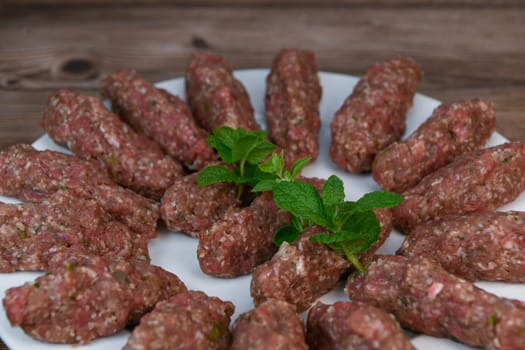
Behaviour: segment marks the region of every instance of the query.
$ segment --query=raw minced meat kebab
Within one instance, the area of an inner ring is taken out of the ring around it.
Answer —
[[[524,281],[525,262],[520,254],[525,246],[522,212],[497,212],[493,210],[515,199],[525,188],[525,146],[517,141],[479,151],[495,129],[495,112],[491,102],[477,99],[443,104],[411,135],[402,142],[406,115],[423,72],[411,58],[397,57],[372,65],[333,117],[330,156],[336,165],[350,172],[372,171],[373,177],[383,189],[400,193],[406,200],[396,208],[373,209],[378,236],[355,255],[367,269],[358,272],[337,248],[349,247],[311,239],[326,232],[326,228],[279,207],[277,181],[254,194],[229,181],[202,187],[197,182],[209,165],[219,165],[235,174],[235,165],[222,163],[209,141],[209,134],[222,127],[259,131],[247,92],[224,58],[214,53],[204,52],[193,55],[186,71],[186,102],[149,83],[132,70],[117,71],[101,82],[102,93],[112,101],[113,112],[105,108],[101,99],[62,89],[50,96],[41,124],[54,141],[69,148],[75,155],[36,150],[28,145],[16,145],[0,152],[0,194],[20,198],[24,204],[0,204],[0,267],[3,272],[31,270],[48,272],[32,282],[8,290],[3,301],[9,321],[39,341],[83,344],[138,323],[124,349],[141,349],[154,343],[157,349],[347,349],[413,348],[399,326],[429,335],[454,338],[467,344],[492,349],[520,349],[525,347],[525,305],[519,301],[500,298],[476,288],[469,280]],[[319,103],[322,92],[313,51],[285,49],[276,56],[266,83],[266,116],[270,138],[278,147],[259,164],[278,172],[304,166],[302,157],[318,157]],[[198,257],[203,273],[229,278],[253,272],[251,290],[255,308],[237,318],[230,333],[231,303],[187,288],[174,274],[150,264],[147,243],[155,236],[159,217],[171,229],[199,239]],[[348,275],[345,291],[352,300],[328,305],[317,303],[309,312],[306,328],[298,315]],[[388,236],[394,225],[408,235],[397,256],[375,256],[375,252]],[[296,174],[285,181],[309,184],[318,198],[326,201],[337,181],[302,178]],[[296,238],[275,246],[275,232],[282,226],[300,228]]]

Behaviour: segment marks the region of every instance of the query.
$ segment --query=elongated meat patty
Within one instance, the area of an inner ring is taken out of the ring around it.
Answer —
[[[436,337],[454,338],[468,345],[493,350],[510,350],[523,349],[525,345],[525,305],[519,301],[501,298],[480,289],[469,282],[447,272],[436,263],[424,258],[408,258],[401,256],[379,256],[377,260],[368,265],[366,273],[353,275],[348,278],[345,291],[352,300],[370,303],[395,315],[402,326],[412,330]]]
[[[50,150],[40,151],[34,149],[31,145],[19,144],[10,147],[0,153],[0,173],[2,180],[0,184],[0,194],[10,196],[29,201],[41,201],[58,191],[74,188],[78,191],[88,192],[92,198],[98,202],[104,210],[139,234],[150,238],[156,236],[156,226],[159,215],[158,205],[153,201],[125,188],[119,186],[111,180],[105,171],[99,168],[93,163],[74,156]]]
[[[415,350],[409,338],[404,334],[399,324],[392,315],[387,313],[380,309],[365,303],[345,301],[338,301],[331,305],[326,305],[318,301],[308,312],[307,329],[307,339],[310,350],[330,350],[341,349],[380,350],[384,349],[395,350]]]
[[[202,127],[211,132],[216,128],[222,126],[228,126],[232,128],[243,128],[249,130],[257,130],[261,128],[255,120],[253,108],[248,94],[242,83],[233,76],[233,72],[230,66],[222,56],[209,52],[203,52],[192,55],[186,71],[186,96],[193,114],[197,121]]]
[[[460,155],[475,151],[484,145],[491,135],[495,128],[495,116],[492,102],[475,99],[465,101],[441,105],[433,111],[432,115],[412,134],[404,141],[394,143],[378,153],[373,164],[372,175],[376,182],[385,190],[399,193],[417,184],[422,178],[449,163],[455,158]]]
[[[17,144],[0,151],[0,175],[2,179],[0,183],[0,194],[30,201],[39,201],[47,197],[54,192],[72,187],[78,187],[86,184],[109,185],[116,184],[110,178],[108,173],[104,167],[100,167],[98,163],[82,159],[77,156],[66,154],[51,150],[40,151],[28,144]]]
[[[140,323],[133,331],[123,350],[142,350],[146,349],[167,350],[206,350],[228,350],[231,342],[231,334],[229,330],[230,317],[233,313],[235,308],[231,302],[223,301],[215,297],[210,297],[199,291],[190,291],[176,295],[158,303],[152,311],[141,319]]]
[[[332,141],[330,148],[330,156],[337,166],[350,172],[357,173],[371,170],[375,155],[381,150],[401,138],[406,128],[406,114],[411,105],[418,85],[422,76],[421,68],[411,59],[398,57],[385,62],[372,65],[364,76],[358,83],[351,94],[336,113],[331,123]]]
[[[416,226],[405,239],[398,253],[407,257],[426,257],[437,262],[447,271],[462,278],[472,281],[482,280],[514,282],[525,283],[525,257],[523,253],[525,249],[525,212],[510,211],[508,212],[483,212],[448,216]]]
[[[164,155],[158,145],[144,136],[138,134],[105,107],[100,99],[92,96],[84,96],[67,89],[61,89],[52,94],[49,100],[41,122],[43,128],[55,142],[66,146],[74,153],[85,159],[94,159],[107,169],[112,179],[116,182],[137,192],[155,199],[160,199],[164,191],[173,183],[174,179],[182,175],[182,166],[168,156]]]
[[[257,267],[253,273],[250,290],[255,306],[271,298],[286,301],[296,306],[298,312],[304,311],[310,307],[315,300],[335,287],[342,275],[349,270],[351,265],[346,259],[324,244],[309,241],[310,237],[327,231],[323,228],[316,225],[303,232],[299,238],[291,244],[284,242],[271,260]],[[392,227],[392,217],[389,209],[375,210],[376,215],[381,226],[380,238],[368,251],[357,257],[365,265],[390,234]]]
[[[220,277],[234,277],[250,273],[260,264],[270,259],[277,250],[272,240],[275,232],[281,227],[291,223],[291,214],[279,208],[275,203],[271,192],[263,192],[247,207],[241,209],[233,207],[225,215],[223,219],[218,221],[208,229],[200,232],[197,252],[198,259],[202,271],[207,274]]]
[[[117,260],[111,261],[100,257],[76,255],[57,260],[53,264],[51,272],[21,286],[7,290],[3,303],[8,318],[12,325],[21,327],[26,334],[38,340],[55,343],[85,344],[97,338],[114,334],[123,329],[126,325],[137,322],[140,317],[151,310],[156,303],[173,295],[186,291],[184,284],[174,275],[143,260]]]
[[[241,204],[236,196],[237,192],[237,185],[230,183],[218,183],[200,188],[197,183],[198,173],[194,173],[177,179],[170,188],[168,188],[161,200],[160,211],[161,216],[170,230],[179,231],[193,237],[198,237],[199,232],[209,229],[213,224],[222,219],[228,210]]]
[[[88,194],[80,190],[70,189],[56,192],[47,199],[37,203],[7,204],[0,203],[0,272],[27,271],[47,270],[49,262],[56,253],[64,253],[75,254],[79,252],[110,257],[129,258],[138,258],[149,260],[147,240],[129,229],[125,224],[116,220],[108,213]]]
[[[261,304],[269,299],[276,299],[285,301],[295,306],[298,313],[307,310],[315,300],[335,287],[343,273],[349,270],[350,266],[348,261],[324,244],[311,242],[308,240],[312,235],[325,232],[323,228],[318,226],[314,226],[302,233],[301,237],[291,244],[287,242],[282,243],[278,251],[271,260],[257,267],[253,273],[250,289],[250,293],[256,306]]]
[[[305,339],[304,324],[297,314],[293,305],[283,301],[270,299],[255,308],[239,316],[236,320],[233,327],[233,342],[230,350],[307,350],[308,348]]]
[[[100,82],[103,94],[111,100],[113,109],[127,122],[137,130],[159,144],[165,152],[184,164],[188,168],[194,170],[202,168],[217,157],[212,148],[206,144],[207,131],[197,126],[186,103],[176,96],[170,95],[167,91],[158,89],[141,77],[133,70],[121,70],[110,75]]]
[[[296,160],[303,157],[308,157],[316,160],[319,150],[318,133],[321,125],[319,111],[319,105],[322,92],[314,52],[309,50],[283,49],[278,54],[274,60],[272,69],[266,80],[266,95],[265,99],[266,113],[266,119],[270,136],[273,141],[284,150],[285,161],[288,168]]]
[[[402,203],[393,209],[394,219],[394,224],[404,232],[409,232],[419,224],[448,215],[459,215],[468,213],[494,210],[501,206],[515,199],[525,188],[525,144],[517,142],[509,142],[501,145],[485,149],[459,157],[451,163],[426,176],[415,186],[402,193],[405,199]]]

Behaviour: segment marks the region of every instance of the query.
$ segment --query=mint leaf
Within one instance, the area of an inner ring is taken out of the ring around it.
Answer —
[[[216,149],[219,155],[224,162],[229,163],[234,163],[232,156],[232,149],[235,143],[238,138],[238,134],[236,130],[230,127],[225,126],[214,129],[212,134],[207,137],[207,143],[212,147]]]
[[[274,195],[274,200],[279,207],[290,212],[294,215],[311,221],[316,224],[323,226],[327,225],[327,221],[324,215],[324,211],[321,198],[318,191],[310,184],[298,181],[282,181],[275,185],[273,189]]]
[[[399,204],[404,200],[403,196],[392,192],[375,191],[366,194],[362,197],[356,202],[360,210],[370,210],[374,208],[384,208],[397,206]]]
[[[360,272],[365,270],[355,255],[366,251],[378,240],[381,229],[377,218],[372,210],[366,211],[357,211],[348,216],[342,227],[339,227],[335,232],[319,234],[310,237],[310,241],[326,244],[338,253],[345,256]],[[349,203],[356,204],[351,202],[344,202]]]
[[[266,139],[267,131],[247,131],[241,128],[234,129],[230,127],[224,126],[215,129],[212,134],[207,137],[207,143],[216,149],[222,160],[227,163],[245,162],[247,161],[253,164],[261,162],[272,151],[277,147]]]
[[[346,220],[342,227],[342,231],[360,233],[358,234],[369,236],[377,236],[381,230],[380,225],[373,211],[371,209],[366,211],[354,213],[350,218]]]
[[[239,136],[238,130],[232,128],[228,126],[223,126],[213,130],[212,134],[207,138],[213,142],[219,141],[228,147],[232,148]]]
[[[329,248],[333,250],[338,254],[342,256],[346,256],[345,252],[341,244],[339,243],[330,243],[318,242],[316,243],[326,244]]]
[[[311,242],[322,243],[326,244],[339,243],[346,240],[350,238],[349,236],[344,233],[340,232],[341,233],[335,233],[325,232],[327,233],[322,233],[311,236],[309,239]]]
[[[290,174],[290,180],[293,180],[297,178],[300,174],[304,167],[310,163],[311,159],[312,158],[306,157],[305,158],[301,158],[295,161],[292,165],[289,172]]]
[[[230,169],[220,166],[210,166],[200,171],[202,172],[198,175],[197,182],[198,186],[202,187],[216,183],[223,182],[241,182],[242,178]]]
[[[266,173],[261,170],[258,165],[254,164],[248,164],[250,163],[244,165],[244,172],[241,176],[245,179],[245,183],[250,184],[252,187],[257,185],[259,182],[267,180],[273,180],[277,179],[275,175],[270,173]]]
[[[259,192],[268,191],[272,191],[274,187],[278,182],[277,181],[272,179],[273,180],[262,180],[257,183],[252,189],[252,192]]]
[[[322,197],[323,205],[326,207],[337,204],[343,203],[345,197],[343,181],[335,175],[331,175],[324,183],[322,189]]]
[[[356,237],[355,239],[349,240],[341,243],[344,247],[345,251],[350,253],[353,254],[358,254],[362,253],[366,251],[375,243],[377,239],[368,239],[365,237]]]
[[[232,130],[234,130],[234,141],[236,142],[241,138],[250,133],[251,133],[251,131],[243,129],[244,128],[237,128]]]
[[[216,140],[212,141],[208,140],[208,144],[212,147],[216,149],[219,155],[223,162],[231,164],[235,162],[232,157],[231,147],[228,146],[220,140]]]
[[[254,186],[259,182],[263,180],[276,178],[261,171],[258,166],[277,146],[266,139],[267,131],[247,131],[241,128],[233,129],[227,126],[217,128],[213,132],[207,139],[208,144],[216,149],[224,163],[239,163],[237,174],[232,171],[220,170],[213,168],[199,175],[199,187],[218,182],[234,182]],[[239,187],[238,196],[240,197],[244,187]]]
[[[341,226],[357,211],[357,206],[356,202],[349,201],[345,201],[345,202],[334,204],[332,210],[333,214],[332,217],[333,221],[336,226]]]
[[[275,154],[277,153],[272,154],[270,158],[265,162],[260,164],[259,165],[260,170],[267,173],[271,173],[277,175],[278,177],[282,177],[282,175],[284,167],[284,156],[282,151],[280,154]]]
[[[244,162],[246,161],[252,164],[260,163],[262,161],[277,147],[269,141],[257,135],[249,134],[243,136],[237,140],[234,144],[232,148],[232,159],[237,162],[238,161]]]
[[[356,211],[357,205],[355,202],[346,201],[341,203],[333,204],[325,207],[325,213],[328,213],[330,220],[331,227],[327,227],[332,231],[337,232],[341,231],[345,223],[353,216]]]
[[[244,131],[245,134],[249,134],[254,135],[262,139],[267,139],[268,131],[264,130],[250,130],[248,131],[241,128],[236,129]],[[276,145],[275,147],[277,147]]]
[[[293,225],[287,225],[278,229],[273,238],[273,242],[278,246],[280,246],[283,242],[287,241],[286,242],[290,243],[294,241],[300,236],[301,232]]]
[[[338,243],[344,243],[350,253],[360,253],[364,251],[370,247],[375,241],[372,236],[370,237],[353,232],[340,232],[338,233],[327,233],[317,234],[310,237],[310,241],[320,243],[337,246]]]
[[[294,215],[292,215],[292,225],[294,225],[297,229],[297,230],[301,232],[304,231],[305,228],[311,226],[306,222],[304,222],[309,220],[306,220]]]

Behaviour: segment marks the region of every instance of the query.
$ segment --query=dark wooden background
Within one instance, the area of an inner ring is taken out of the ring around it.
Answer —
[[[43,133],[38,124],[46,99],[53,89],[70,86],[88,93],[97,93],[98,80],[107,73],[126,67],[135,68],[148,79],[155,81],[181,76],[191,53],[197,50],[211,49],[225,56],[235,68],[268,67],[277,51],[284,47],[301,47],[315,50],[320,70],[360,75],[373,63],[398,54],[411,56],[421,64],[426,74],[418,91],[443,101],[453,101],[478,96],[494,101],[497,109],[497,130],[509,139],[525,141],[525,0],[482,1],[478,0],[404,0],[280,1],[276,0],[130,1],[81,0],[77,1],[27,0],[0,0],[0,149],[17,142],[32,142]]]
[[[410,55],[424,67],[425,77],[419,91],[443,101],[461,100],[472,96],[492,99],[496,103],[498,121],[497,130],[510,139],[525,139],[525,4],[523,0],[481,1],[472,0],[412,1],[390,0],[290,1],[264,0],[232,1],[141,1],[139,5],[131,6],[129,1],[82,0],[78,1],[25,0],[5,1],[0,10],[0,149],[17,142],[31,142],[42,134],[38,122],[47,97],[53,89],[66,86],[96,93],[99,77],[118,68],[132,67],[152,81],[168,79],[182,74],[190,54],[196,50],[209,48],[225,56],[235,68],[268,67],[274,55],[280,48],[290,46],[312,48],[316,53],[320,69],[356,75],[361,75],[371,63],[397,54]]]

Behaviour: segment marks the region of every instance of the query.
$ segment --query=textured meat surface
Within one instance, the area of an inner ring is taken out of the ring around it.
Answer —
[[[239,316],[234,323],[233,332],[233,342],[230,350],[243,350],[247,349],[256,350],[307,350],[308,348],[305,339],[304,328],[304,324],[297,314],[294,306],[284,301],[269,299],[257,307]]]
[[[208,229],[200,233],[197,254],[201,270],[207,274],[222,277],[233,277],[250,273],[258,265],[270,259],[277,249],[272,240],[277,229],[291,223],[291,215],[286,211],[279,209],[275,203],[271,192],[262,192],[247,208],[233,208],[228,211],[222,220],[217,221]]]
[[[377,260],[368,265],[366,273],[349,276],[345,291],[353,301],[367,302],[395,315],[402,326],[412,330],[433,336],[454,338],[466,344],[491,349],[521,349],[525,347],[525,305],[518,301],[498,297],[478,288],[471,283],[447,272],[437,264],[425,258],[408,258],[401,256],[380,256]]]
[[[273,141],[284,150],[285,160],[288,167],[296,160],[303,157],[308,157],[316,160],[319,151],[318,134],[321,125],[319,111],[319,107],[322,91],[318,75],[314,52],[309,50],[283,49],[278,54],[274,60],[272,69],[266,80],[266,95],[265,99],[266,113],[266,119],[270,136]]]
[[[146,237],[151,238],[156,237],[157,233],[156,229],[158,220],[160,215],[157,203],[130,190],[114,185],[103,185],[99,186],[86,186],[85,188],[91,195],[102,207],[116,218],[124,223],[134,231]]]
[[[307,339],[310,350],[318,350],[353,349],[368,350],[380,350],[384,349],[395,350],[404,350],[415,349],[408,338],[403,332],[395,318],[382,310],[366,303],[339,301],[329,306],[318,302],[309,310],[307,324]]]
[[[272,298],[286,301],[296,306],[298,313],[309,308],[315,300],[335,287],[341,276],[350,269],[350,263],[344,258],[324,244],[312,242],[308,239],[315,234],[327,231],[319,226],[313,226],[303,232],[299,238],[291,244],[284,242],[271,260],[257,267],[252,276],[250,291],[254,304],[258,305],[268,299]],[[364,265],[373,258],[376,250],[380,247],[390,234],[392,227],[392,217],[389,209],[382,209],[374,211],[381,227],[381,231],[379,239],[369,250],[357,257]]]
[[[439,263],[444,269],[453,274],[471,281],[482,280],[516,282],[525,282],[525,257],[523,253],[525,249],[525,212],[510,211],[508,212],[485,212],[462,215],[447,216],[440,219],[416,226],[405,239],[398,253],[407,257],[427,257]]]
[[[80,251],[90,254],[111,257],[149,259],[146,239],[140,237],[121,222],[117,221],[109,214],[93,199],[81,191],[70,189],[57,192],[41,202],[20,204],[0,204],[0,272],[6,272],[36,270],[47,270],[50,258],[57,253],[67,253],[72,254]]]
[[[121,70],[110,75],[100,82],[103,94],[111,100],[113,109],[127,122],[134,128],[159,144],[164,151],[182,163],[188,168],[194,170],[202,168],[209,162],[217,158],[212,148],[206,144],[207,131],[197,126],[186,103],[176,96],[171,95],[166,91],[157,88],[141,77],[133,70]]]
[[[373,160],[377,152],[401,138],[406,128],[406,114],[411,105],[418,85],[422,76],[421,68],[411,59],[398,57],[385,62],[372,65],[364,76],[358,83],[351,94],[336,113],[331,123],[332,141],[330,148],[330,156],[337,166],[348,171],[355,173],[371,170]]]
[[[243,128],[249,130],[259,130],[259,126],[255,120],[253,108],[248,94],[242,83],[233,76],[233,71],[224,58],[216,54],[207,52],[193,54],[186,71],[186,95],[195,119],[204,128],[210,132],[221,126],[228,126],[234,128]]]
[[[66,146],[76,154],[83,158],[96,160],[101,166],[105,167],[114,181],[137,192],[159,200],[166,188],[170,186],[173,181],[182,174],[182,166],[168,156],[164,155],[157,144],[143,136],[138,134],[105,107],[100,99],[92,96],[84,96],[67,89],[61,89],[52,94],[49,100],[41,122],[43,128],[55,142]]]
[[[0,153],[0,173],[2,180],[0,184],[0,194],[10,196],[29,201],[41,201],[58,191],[73,188],[78,191],[85,191],[102,206],[102,208],[118,220],[123,222],[134,231],[146,237],[154,237],[156,233],[156,226],[159,215],[158,205],[151,200],[119,186],[112,181],[104,170],[97,168],[96,164],[77,157],[50,150],[42,151],[35,150],[31,145],[19,144],[10,147]]]
[[[158,302],[167,299],[172,296],[186,291],[187,289],[183,282],[174,274],[158,266],[152,265],[148,262],[143,260],[122,260],[116,259],[110,266],[110,270],[114,276],[126,284],[132,297],[132,302],[128,317],[128,324],[134,324],[138,323],[142,316],[151,311]],[[74,257],[69,259],[74,261]]]
[[[194,173],[180,178],[176,180],[171,187],[167,189],[161,201],[160,209],[160,213],[168,228],[173,231],[178,231],[194,237],[198,237],[198,233],[208,229],[216,222],[223,218],[226,212],[231,208],[240,205],[240,201],[236,198],[237,186],[231,183],[218,183],[200,188],[197,183],[198,173]]]
[[[15,197],[23,200],[38,201],[61,189],[82,185],[87,182],[91,183],[111,185],[115,183],[110,178],[104,167],[99,167],[96,162],[85,160],[78,157],[50,150],[40,151],[27,144],[18,144],[7,148],[0,153],[0,175],[2,179],[0,183],[0,194]]]
[[[196,349],[223,350],[229,349],[231,341],[231,335],[229,329],[230,317],[234,311],[234,306],[231,302],[223,301],[215,297],[210,297],[201,292],[191,291],[178,294],[157,304],[152,312],[142,318],[139,325],[135,328],[123,349],[128,350],[134,350],[155,349],[160,350],[183,349],[192,350]]]
[[[306,310],[315,300],[335,287],[340,278],[350,267],[349,262],[344,258],[323,244],[308,241],[310,236],[326,231],[317,225],[305,231],[296,241],[291,244],[284,242],[271,260],[257,267],[252,276],[250,291],[255,305],[259,305],[268,299],[276,299],[285,301],[296,306],[298,313]]]
[[[56,258],[52,265],[51,272],[19,287],[12,288],[7,291],[3,303],[8,318],[12,325],[21,327],[28,335],[38,340],[55,343],[87,343],[98,337],[111,335],[121,330],[129,323],[137,322],[138,316],[151,310],[157,302],[170,296],[186,291],[184,284],[175,276],[142,260],[110,261],[100,257],[76,255],[62,259]]]
[[[515,199],[525,188],[525,144],[517,142],[510,142],[501,145],[485,149],[459,157],[451,163],[424,177],[417,185],[402,193],[405,199],[400,205],[393,209],[394,219],[394,224],[404,232],[408,232],[416,226],[427,221],[438,219],[446,215],[459,215],[473,212],[490,211]]]
[[[422,178],[449,163],[455,158],[460,155],[475,151],[485,144],[494,130],[496,124],[493,104],[487,101],[476,99],[461,102],[444,104],[435,109],[429,119],[419,126],[417,130],[402,142],[395,142],[377,154],[374,160],[372,174],[377,183],[385,190],[399,193],[417,184]]]

